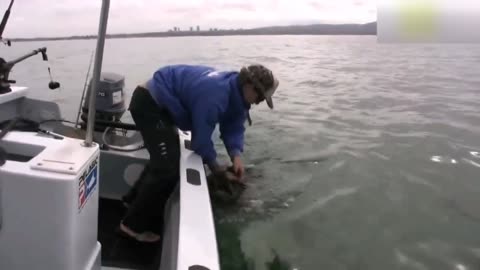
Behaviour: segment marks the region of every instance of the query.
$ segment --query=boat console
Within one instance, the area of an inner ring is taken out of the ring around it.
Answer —
[[[0,141],[0,146],[5,153],[3,165],[0,166],[0,260],[2,269],[30,269],[32,265],[36,265],[41,269],[100,269],[100,244],[97,240],[98,204],[99,146],[84,147],[81,140],[58,136],[50,136],[35,132],[9,131]],[[0,95],[0,110],[2,117],[15,114],[8,108],[14,108],[14,103],[20,102],[26,93],[27,88],[13,88],[11,92]]]

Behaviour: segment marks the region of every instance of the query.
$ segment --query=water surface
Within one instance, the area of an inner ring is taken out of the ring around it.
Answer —
[[[480,269],[480,113],[480,47],[449,45],[378,45],[374,37],[284,36],[245,37],[196,37],[153,39],[116,39],[107,41],[103,70],[125,74],[128,94],[162,65],[178,63],[205,64],[224,69],[237,69],[249,63],[262,63],[273,69],[281,82],[275,101],[275,110],[271,111],[264,105],[252,109],[253,126],[246,129],[245,162],[250,165],[247,173],[249,188],[238,205],[230,207],[215,205],[218,238],[223,269],[326,269],[330,270],[343,269]],[[33,89],[35,97],[58,101],[67,120],[75,118],[94,41],[44,42],[15,43],[13,48],[1,47],[1,54],[8,59],[44,45],[48,46],[54,77],[63,84],[61,91],[47,90],[48,76],[45,65],[39,56],[15,67],[11,77]],[[226,160],[223,148],[221,157]]]

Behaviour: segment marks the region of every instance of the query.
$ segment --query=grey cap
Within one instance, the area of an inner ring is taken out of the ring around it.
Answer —
[[[248,76],[251,81],[257,89],[259,89],[262,93],[268,106],[273,110],[273,96],[275,92],[279,85],[279,81],[275,78],[271,70],[267,68],[262,65],[252,65],[247,68],[242,68],[242,72],[248,72]]]

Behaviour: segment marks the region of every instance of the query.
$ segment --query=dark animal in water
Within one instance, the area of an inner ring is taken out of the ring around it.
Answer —
[[[223,174],[219,175],[215,175],[211,172],[207,177],[207,181],[209,188],[210,197],[211,197],[213,201],[230,204],[237,202],[240,197],[245,189],[246,185],[238,180],[237,179],[233,171],[233,167],[229,167]]]

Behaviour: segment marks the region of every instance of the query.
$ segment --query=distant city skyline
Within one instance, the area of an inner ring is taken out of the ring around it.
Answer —
[[[186,31],[217,29],[230,29],[249,28],[278,25],[329,23],[366,23],[376,20],[376,0],[315,0],[294,1],[288,0],[184,0],[180,1],[174,0],[123,0],[119,1],[111,1],[108,29],[109,34],[167,31],[177,27],[181,30]],[[5,30],[4,37],[30,37],[53,36],[90,35],[97,32],[101,0],[87,1],[70,0],[50,1],[46,4],[44,0],[23,0],[15,2],[10,15],[10,19]],[[0,14],[3,14],[10,1],[4,0],[0,2]]]

